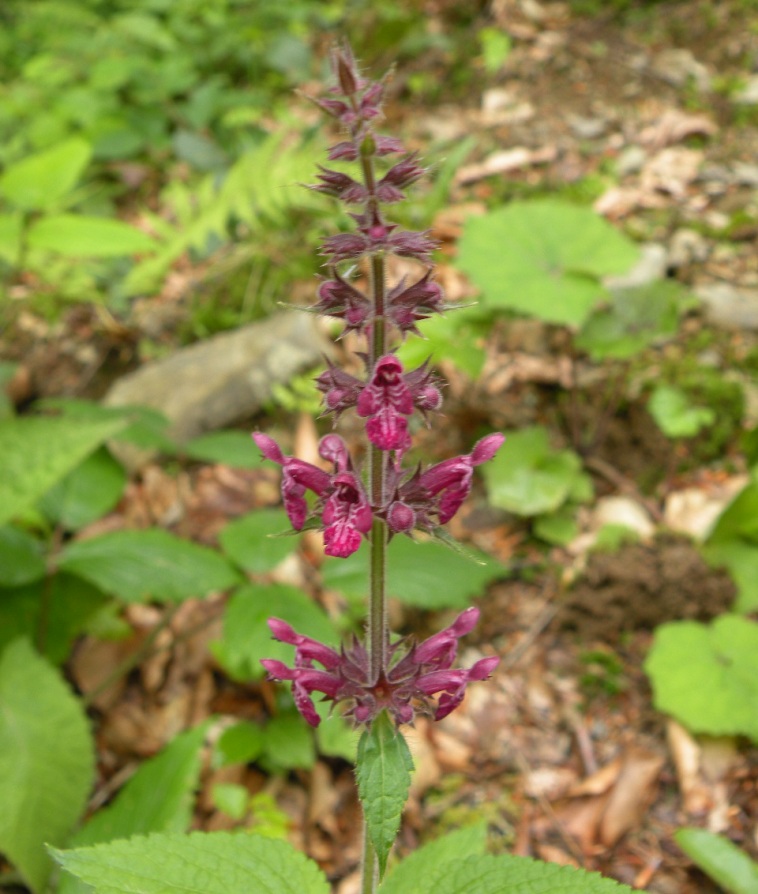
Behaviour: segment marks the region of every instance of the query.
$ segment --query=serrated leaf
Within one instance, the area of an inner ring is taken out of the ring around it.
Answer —
[[[40,541],[22,529],[9,525],[0,526],[0,587],[15,587],[22,586],[43,578],[46,572],[46,566]],[[0,593],[0,603],[3,597]]]
[[[192,818],[195,790],[198,784],[201,767],[201,749],[209,724],[208,722],[179,735],[157,755],[144,762],[118,793],[110,804],[96,813],[66,844],[69,848],[86,846],[153,832],[187,832]],[[65,872],[60,881],[56,894],[89,894],[89,889],[82,881]]]
[[[260,453],[257,451],[250,435],[240,431],[218,431],[205,434],[186,442],[182,446],[182,451],[191,458],[207,462],[222,463],[237,468],[253,468],[257,466],[260,460]]]
[[[514,310],[554,323],[582,326],[594,307],[608,295],[599,277],[629,270],[639,257],[637,247],[605,220],[589,209],[553,200],[536,200],[527,202],[514,202],[489,214],[468,218],[459,244],[458,265],[482,291],[484,306]]]
[[[236,679],[259,679],[265,674],[260,662],[260,658],[271,658],[292,663],[293,647],[273,640],[266,620],[273,615],[288,622],[300,633],[331,644],[337,639],[335,629],[323,611],[304,592],[289,586],[276,584],[258,586],[249,585],[238,588],[229,599],[224,617],[223,639],[212,646],[214,654],[228,673]]]
[[[150,252],[157,247],[154,238],[123,221],[108,218],[71,214],[60,214],[43,217],[29,228],[26,235],[27,243],[31,248],[51,251],[70,257],[115,257]]]
[[[175,737],[160,753],[144,762],[118,793],[110,804],[97,812],[69,843],[70,847],[79,847],[154,832],[183,832],[187,830],[192,818],[194,796],[201,768],[201,749],[208,727],[208,722]]]
[[[580,458],[571,450],[555,450],[550,447],[548,431],[541,427],[530,427],[508,434],[506,445],[493,460],[482,467],[490,502],[495,506],[522,516],[533,516],[555,511],[569,499],[587,493],[588,479],[583,471]]]
[[[483,855],[486,847],[487,833],[486,825],[482,823],[451,832],[424,845],[412,853],[390,871],[379,889],[379,894],[425,894],[436,889],[437,883],[449,872],[452,863],[477,854]]]
[[[653,645],[644,665],[653,685],[655,706],[659,710],[670,714],[694,732],[716,735],[745,735],[758,743],[758,713],[754,710],[758,700],[758,624],[737,615],[722,615],[709,626],[692,621],[684,621],[665,624],[657,628]]]
[[[4,523],[31,506],[49,489],[102,443],[117,433],[124,425],[123,418],[87,421],[55,417],[26,417],[0,422],[0,455],[3,459],[0,469],[0,524]]]
[[[93,522],[114,508],[123,494],[127,479],[125,470],[104,446],[93,453],[49,490],[40,501],[39,508],[51,520],[70,530],[76,530]]]
[[[218,832],[210,833],[195,832],[188,835],[158,834],[68,851],[54,851],[55,859],[69,872],[75,875],[100,894],[165,894],[169,890],[175,894],[251,894],[329,894],[329,886],[318,866],[286,842],[243,833]]]
[[[45,843],[61,844],[84,808],[93,778],[94,762],[93,745],[85,713],[57,672],[22,638],[6,646],[0,657],[0,804],[0,849],[15,866],[33,892],[40,892],[44,889],[52,864],[44,848]]]
[[[754,894],[758,889],[758,864],[727,838],[698,828],[685,828],[677,831],[674,835],[677,844],[696,864],[704,872],[729,894]]]
[[[85,140],[75,137],[53,147],[32,155],[8,167],[0,177],[0,195],[18,208],[28,211],[43,210],[54,206],[73,189],[88,164],[92,149]]]
[[[431,541],[416,541],[398,535],[388,546],[387,577],[387,593],[406,604],[428,609],[468,607],[473,597],[480,595],[489,582],[507,574],[507,569],[481,552],[469,550],[470,557],[453,551],[443,544]],[[322,567],[323,585],[344,594],[348,598],[357,600],[365,597],[368,563],[366,544],[347,559],[327,559]]]
[[[356,772],[359,794],[369,835],[376,851],[381,876],[385,872],[388,855],[398,833],[402,812],[406,802],[410,786],[413,761],[404,736],[397,730],[386,712],[382,712],[362,735],[358,747],[358,756]]]
[[[595,873],[573,868],[510,855],[494,856],[476,856],[451,864],[449,870],[434,889],[434,894],[581,894],[632,894],[632,889]]]
[[[224,552],[244,570],[254,573],[264,573],[273,569],[297,548],[298,542],[297,538],[273,536],[289,529],[290,523],[285,512],[281,510],[259,510],[226,524],[219,535],[219,541]]]
[[[127,602],[147,601],[176,602],[193,597],[203,597],[214,591],[223,590],[239,582],[239,575],[218,552],[175,536],[162,529],[118,531],[71,543],[62,550],[58,558],[58,567],[88,580],[105,592],[112,594]]]

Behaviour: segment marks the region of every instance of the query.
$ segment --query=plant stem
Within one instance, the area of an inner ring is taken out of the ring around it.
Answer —
[[[377,855],[373,843],[370,838],[367,825],[364,821],[364,831],[361,890],[361,894],[374,894],[378,886],[378,864]]]

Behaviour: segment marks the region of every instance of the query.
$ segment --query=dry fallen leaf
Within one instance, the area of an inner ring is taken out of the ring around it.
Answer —
[[[653,799],[659,776],[664,760],[662,756],[643,747],[636,746],[629,749],[624,756],[620,775],[610,794],[600,825],[600,841],[607,847],[614,845],[624,834],[638,825],[648,805]]]

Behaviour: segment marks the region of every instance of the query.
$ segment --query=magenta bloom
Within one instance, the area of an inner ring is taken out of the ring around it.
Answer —
[[[456,513],[470,493],[473,479],[473,468],[493,458],[506,439],[501,433],[493,433],[477,442],[470,454],[449,459],[435,465],[423,472],[418,470],[404,483],[396,484],[394,497],[387,508],[385,516],[391,531],[395,533],[407,533],[415,527],[430,530],[449,521]]]
[[[488,679],[500,660],[495,657],[483,658],[467,669],[453,669],[452,665],[456,658],[458,639],[471,631],[479,619],[479,610],[472,607],[461,613],[452,625],[418,645],[402,640],[387,647],[387,665],[377,679],[371,679],[368,655],[363,644],[355,638],[349,647],[338,652],[313,639],[296,633],[286,622],[273,618],[268,620],[274,639],[296,646],[294,668],[273,659],[261,660],[271,679],[292,682],[296,706],[308,723],[317,727],[320,720],[313,703],[313,694],[317,692],[332,702],[346,701],[350,703],[346,714],[359,723],[371,722],[382,710],[387,710],[398,723],[411,723],[416,713],[432,715],[438,720],[446,716],[462,702],[468,682]],[[320,664],[323,669],[315,668],[314,662]]]
[[[310,514],[305,495],[309,489],[319,498],[314,512],[321,515],[326,555],[345,558],[360,547],[361,537],[371,529],[373,514],[360,479],[353,471],[346,446],[340,437],[334,434],[323,437],[319,445],[319,452],[322,458],[334,464],[335,470],[332,475],[305,461],[284,455],[276,442],[267,435],[257,432],[252,436],[265,458],[280,464],[283,468],[281,490],[285,510],[295,530],[301,530]]]

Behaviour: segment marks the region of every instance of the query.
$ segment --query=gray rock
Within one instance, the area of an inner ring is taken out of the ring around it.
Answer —
[[[668,255],[664,246],[658,243],[648,243],[641,246],[641,254],[640,259],[634,267],[626,273],[618,276],[606,277],[603,281],[605,286],[611,290],[633,288],[647,285],[666,276],[668,260]]]
[[[116,382],[104,399],[106,406],[143,405],[159,410],[169,419],[169,435],[180,443],[206,432],[228,426],[257,412],[272,395],[272,386],[288,382],[293,376],[317,364],[331,346],[317,330],[314,316],[288,311],[228,333],[224,333],[181,349],[168,358],[147,364]],[[145,451],[121,450],[119,444],[118,457],[130,468],[137,468],[151,458]]]
[[[740,90],[733,95],[732,99],[735,103],[749,105],[754,105],[758,104],[758,74],[750,76]]]
[[[716,326],[729,329],[742,329],[758,331],[758,289],[739,289],[727,283],[714,283],[697,286],[694,291],[702,303],[707,320]]]
[[[738,185],[743,185],[751,187],[758,187],[758,165],[738,161],[733,164],[733,176],[734,182]]]
[[[704,64],[696,60],[693,54],[689,49],[673,48],[667,48],[656,54],[652,66],[653,71],[664,80],[673,85],[679,87],[684,86],[691,77],[697,88],[702,91],[709,91],[711,87],[711,80],[708,70]]]
[[[680,228],[673,233],[670,241],[668,262],[669,266],[675,269],[688,266],[693,263],[701,263],[707,259],[709,252],[708,242],[699,232],[689,228]]]
[[[643,167],[648,158],[647,154],[643,148],[637,145],[629,145],[620,153],[616,162],[616,172],[619,177],[622,178],[630,174],[638,173]]]
[[[570,127],[575,136],[581,139],[588,140],[596,139],[602,136],[606,131],[608,123],[604,118],[592,118],[575,115],[569,115],[568,122]]]

